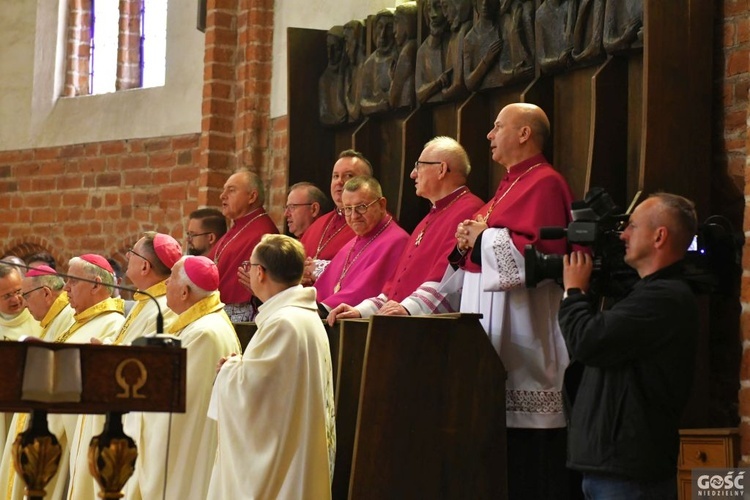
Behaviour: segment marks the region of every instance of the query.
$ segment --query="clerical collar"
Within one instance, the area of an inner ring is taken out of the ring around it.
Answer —
[[[506,179],[512,179],[517,177],[521,175],[525,172],[532,166],[540,163],[547,164],[548,162],[542,153],[539,153],[508,168],[506,168],[507,172]]]
[[[243,225],[249,221],[255,216],[257,216],[264,212],[264,208],[262,206],[238,218],[233,220],[234,226],[238,226]]]
[[[458,197],[468,190],[468,189],[465,185],[458,188],[449,194],[440,199],[436,201],[432,208],[436,210],[442,209],[449,204]]]

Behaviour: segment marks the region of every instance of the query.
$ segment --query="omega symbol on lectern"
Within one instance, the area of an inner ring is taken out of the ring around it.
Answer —
[[[133,398],[137,399],[146,398],[146,396],[137,392],[145,385],[148,375],[147,370],[144,364],[140,361],[134,358],[129,358],[119,363],[116,369],[115,376],[116,382],[124,390],[115,397],[122,398]],[[128,381],[123,374],[126,367],[132,364],[138,369],[137,377],[134,377],[134,370],[130,370],[127,375]]]

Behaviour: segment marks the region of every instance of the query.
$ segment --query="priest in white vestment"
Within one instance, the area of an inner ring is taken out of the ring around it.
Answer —
[[[70,259],[68,277],[64,290],[68,293],[70,304],[76,311],[74,324],[54,340],[57,342],[80,343],[100,342],[111,340],[119,331],[124,321],[123,313],[124,303],[122,299],[111,297],[112,291],[111,285],[115,284],[114,270],[104,257],[96,254],[87,254]],[[89,471],[87,454],[89,445],[92,437],[101,433],[104,421],[104,415],[51,415],[48,419],[50,423],[50,430],[59,437],[64,433],[68,441],[70,451],[68,500],[95,499],[99,489]]]
[[[63,289],[65,281],[48,265],[42,265],[28,271],[22,281],[22,295],[26,302],[27,309],[42,328],[39,338],[46,341],[51,341],[73,325],[75,311],[70,307],[67,294]],[[25,484],[13,467],[12,446],[18,434],[26,429],[28,424],[28,413],[15,413],[11,421],[0,464],[0,491],[5,492],[5,496],[0,497],[9,500],[23,500],[25,496]],[[46,499],[59,500],[63,496],[68,470],[68,462],[64,453],[56,474],[45,487]],[[62,436],[61,446],[65,449],[66,439]]]
[[[16,341],[23,336],[39,336],[41,328],[38,322],[25,307],[25,303],[22,293],[22,279],[23,275],[19,268],[10,264],[0,262],[0,340]],[[0,442],[5,442],[12,418],[12,413],[0,413]]]
[[[13,341],[17,340],[22,336],[33,336],[38,337],[42,329],[38,322],[25,307],[25,303],[22,293],[22,275],[18,268],[9,264],[0,263],[0,340],[8,340]]]
[[[281,235],[265,235],[253,251],[247,266],[252,292],[263,301],[255,320],[258,328],[242,356],[234,355],[220,360],[208,415],[217,420],[219,443],[207,499],[330,499],[335,449],[335,421],[330,348],[326,332],[318,315],[314,288],[304,288],[299,284],[303,273],[305,254],[302,245],[292,238]]]
[[[116,345],[129,345],[136,339],[144,335],[157,334],[157,317],[160,312],[163,320],[163,334],[176,318],[176,314],[167,306],[165,281],[171,276],[171,267],[183,256],[180,244],[169,235],[150,231],[145,233],[127,253],[128,258],[126,275],[139,291],[134,294],[135,304],[127,316],[123,325],[112,343]]]
[[[181,259],[173,267],[166,285],[166,298],[168,307],[179,315],[167,332],[179,338],[187,352],[186,412],[177,414],[132,412],[125,415],[125,433],[133,438],[139,451],[134,474],[126,483],[125,498],[131,500],[145,500],[162,498],[187,500],[206,500],[211,471],[216,457],[217,439],[216,422],[206,416],[215,374],[216,360],[241,350],[235,330],[224,310],[218,290],[219,276],[217,267],[211,259],[201,256],[188,256]]]

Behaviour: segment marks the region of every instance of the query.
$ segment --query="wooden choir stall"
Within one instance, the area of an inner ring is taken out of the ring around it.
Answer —
[[[27,498],[44,499],[46,485],[56,472],[62,451],[56,437],[48,431],[47,413],[107,414],[103,433],[93,438],[89,448],[89,464],[92,474],[102,489],[101,498],[121,498],[121,488],[132,474],[137,454],[133,440],[123,433],[121,415],[129,411],[181,413],[185,411],[186,363],[186,350],[172,346],[112,346],[85,344],[61,344],[34,342],[0,342],[0,380],[0,412],[31,412],[30,424],[26,431],[19,434],[13,447],[14,467],[26,484]]]
[[[376,316],[366,320],[343,320],[329,332],[333,357],[336,406],[337,452],[333,484],[333,499],[427,498],[438,499],[485,498],[506,499],[505,372],[501,362],[475,314],[449,314],[422,317]]]

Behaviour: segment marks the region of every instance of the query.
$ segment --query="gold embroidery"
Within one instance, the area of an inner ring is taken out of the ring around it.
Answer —
[[[109,312],[118,312],[123,315],[124,309],[124,301],[118,298],[116,299],[111,297],[102,301],[87,309],[81,313],[74,316],[75,322],[69,329],[57,337],[54,341],[58,343],[64,343],[78,330],[90,321],[102,314]]]

